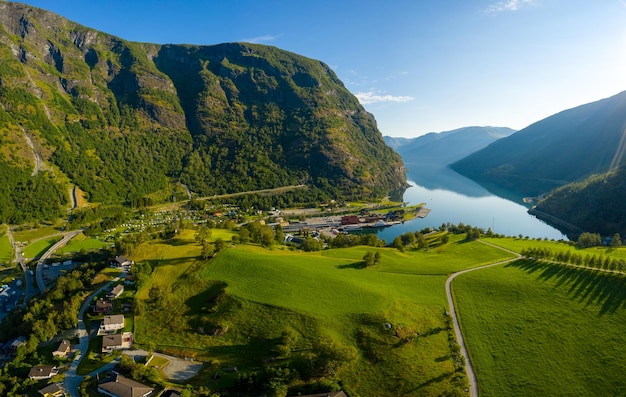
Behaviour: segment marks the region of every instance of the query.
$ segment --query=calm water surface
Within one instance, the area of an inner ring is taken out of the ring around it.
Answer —
[[[426,227],[433,227],[437,228],[444,223],[450,222],[456,225],[460,222],[485,229],[490,228],[496,233],[512,236],[524,235],[534,238],[562,239],[567,240],[566,236],[559,231],[533,216],[527,213],[528,208],[520,203],[494,195],[476,183],[445,167],[430,166],[417,166],[408,164],[411,170],[407,175],[411,185],[404,194],[403,200],[411,204],[425,203],[427,208],[431,209],[430,215],[423,219],[416,219],[403,224],[379,230],[377,234],[381,238],[389,242],[402,233],[420,230]]]

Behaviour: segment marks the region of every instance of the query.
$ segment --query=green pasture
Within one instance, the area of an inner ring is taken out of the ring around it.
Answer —
[[[39,257],[48,249],[62,238],[61,236],[55,236],[57,237],[52,237],[38,240],[30,244],[23,249],[22,254],[25,258],[34,259]]]
[[[384,249],[380,250],[382,256],[380,266],[375,267],[377,271],[392,273],[423,275],[448,275],[457,271],[486,264],[492,263],[511,258],[513,255],[485,244],[460,240],[458,236],[452,236],[451,242],[427,251],[418,249],[401,252],[397,250]],[[370,247],[358,247],[351,249],[341,249],[324,251],[323,255],[338,258],[343,258],[358,261],[362,259],[366,251],[375,251]]]
[[[111,244],[97,239],[88,237],[81,233],[70,240],[68,244],[60,248],[57,252],[61,254],[68,253],[77,253],[83,250],[98,250],[110,246]]]
[[[29,229],[21,231],[14,231],[13,234],[15,240],[17,241],[26,242],[44,238],[50,236],[55,235],[60,233],[58,229],[54,227],[50,226],[33,229]]]
[[[6,233],[0,237],[0,266],[9,266],[13,258],[13,254],[12,247],[10,243],[9,237]]]
[[[626,278],[595,271],[519,260],[512,263],[463,274],[452,283],[464,336],[477,376],[481,396],[605,396],[626,394],[626,379],[622,376],[626,369],[626,332]]]
[[[277,356],[273,351],[285,330],[297,334],[293,351],[307,352],[317,338],[329,338],[337,345],[356,349],[357,358],[342,375],[345,389],[362,396],[438,395],[463,386],[464,376],[456,371],[449,340],[450,333],[444,287],[447,275],[454,271],[508,258],[512,255],[481,243],[455,241],[430,251],[411,250],[404,252],[387,248],[357,247],[310,253],[276,249],[270,250],[251,245],[242,245],[224,250],[208,261],[199,260],[200,246],[195,242],[193,233],[187,233],[167,241],[152,241],[140,245],[132,255],[137,262],[148,261],[153,267],[152,279],[135,295],[139,299],[135,321],[135,339],[139,344],[210,361],[203,373],[209,374],[225,366],[258,369],[267,359]],[[381,252],[381,263],[371,268],[362,268],[362,259],[366,251]],[[150,298],[153,288],[163,288],[158,298]],[[392,323],[393,329],[385,330],[384,323]],[[202,375],[194,382],[207,383]]]

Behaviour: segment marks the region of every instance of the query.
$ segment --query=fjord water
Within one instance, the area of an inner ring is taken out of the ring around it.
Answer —
[[[456,225],[460,222],[485,229],[491,228],[495,233],[511,236],[527,236],[533,238],[568,239],[563,233],[531,215],[527,213],[528,208],[521,204],[491,193],[480,185],[444,166],[407,164],[410,170],[406,176],[412,186],[404,192],[403,201],[413,204],[425,203],[427,208],[431,209],[430,213],[425,219],[420,218],[378,231],[378,236],[390,243],[398,235],[411,231],[417,231],[427,227],[436,228],[448,222]]]

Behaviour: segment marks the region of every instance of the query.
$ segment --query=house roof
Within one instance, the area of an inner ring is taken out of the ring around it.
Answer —
[[[97,309],[98,308],[112,308],[112,302],[100,299],[98,300],[97,300],[95,305]]]
[[[65,339],[63,339],[61,343],[59,345],[55,352],[60,352],[65,353],[72,348],[69,340]]]
[[[61,392],[64,392],[64,390],[59,384],[53,383],[49,384],[43,388],[38,390],[38,392],[44,396],[49,395],[54,395]]]
[[[103,324],[105,325],[124,324],[124,315],[122,314],[116,314],[118,315],[114,315],[104,316],[103,320]]]
[[[114,334],[112,335],[107,335],[103,336],[102,345],[103,348],[112,347],[117,347],[122,345],[122,334]]]
[[[124,285],[122,284],[118,284],[111,290],[111,294],[118,295],[116,294],[120,293],[124,291]]]
[[[48,378],[54,376],[59,372],[55,366],[45,365],[37,365],[32,367],[28,374],[29,378]]]
[[[122,264],[126,262],[130,262],[130,259],[126,258],[126,257],[122,255],[120,256],[116,256],[114,260],[116,262],[120,264]]]
[[[98,387],[103,390],[120,397],[140,397],[149,395],[154,389],[148,386],[142,384],[131,379],[126,378],[120,375],[117,375],[115,381],[112,381],[101,384]]]

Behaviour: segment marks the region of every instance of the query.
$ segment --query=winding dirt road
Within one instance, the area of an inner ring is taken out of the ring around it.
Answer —
[[[468,353],[461,331],[452,293],[451,286],[451,282],[458,276],[462,274],[495,266],[511,262],[517,260],[522,257],[517,253],[509,250],[502,247],[479,240],[479,242],[500,249],[516,256],[513,258],[498,262],[464,270],[451,274],[446,281],[445,287],[448,303],[450,310],[450,315],[452,319],[456,339],[460,347],[460,352],[465,361],[465,368],[468,381],[470,397],[478,397],[478,387],[474,370],[471,362]]]

